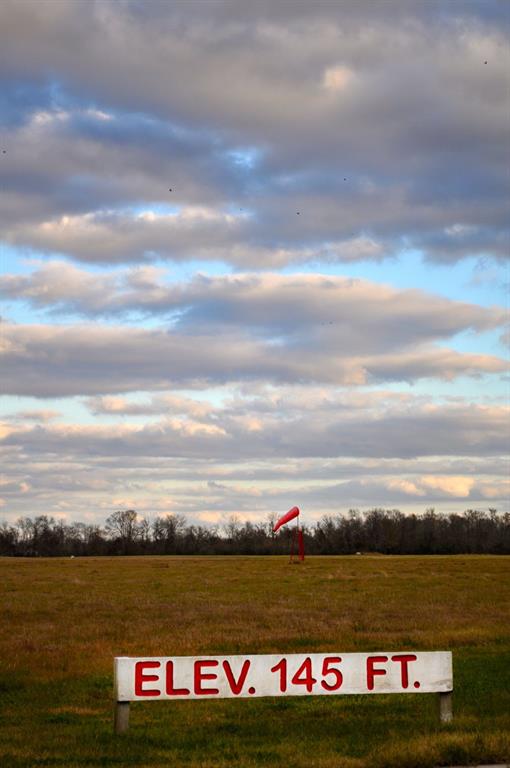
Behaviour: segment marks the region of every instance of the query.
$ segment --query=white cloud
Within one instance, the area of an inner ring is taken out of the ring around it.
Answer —
[[[353,73],[349,68],[341,65],[337,65],[335,66],[329,67],[324,71],[322,81],[322,86],[328,91],[335,93],[340,93],[348,87],[352,79]]]
[[[448,476],[438,477],[431,476],[421,478],[421,483],[425,488],[436,489],[448,495],[456,497],[465,498],[469,497],[471,491],[475,483],[474,478],[458,476]]]
[[[445,264],[478,254],[508,259],[508,195],[505,174],[507,152],[509,47],[505,27],[464,5],[456,20],[444,23],[444,15],[413,6],[396,16],[344,6],[315,7],[305,22],[302,9],[275,3],[279,11],[258,6],[254,17],[242,3],[236,21],[224,22],[225,4],[197,13],[193,3],[161,13],[149,5],[137,9],[131,4],[70,4],[57,16],[21,1],[0,6],[0,61],[15,80],[44,81],[63,71],[70,97],[47,96],[44,106],[27,98],[23,119],[9,123],[5,138],[10,150],[1,160],[7,182],[0,196],[0,215],[8,241],[65,253],[86,261],[106,263],[138,260],[155,250],[170,259],[225,258],[251,269],[259,266],[258,252],[265,253],[263,265],[276,266],[285,253],[297,262],[311,248],[322,252],[329,243],[340,260],[386,258],[406,244]],[[161,204],[218,210],[215,220],[175,226],[157,212]],[[240,225],[218,220],[222,211],[250,211]],[[154,212],[139,218],[124,213],[136,200]],[[348,244],[364,240],[375,243],[375,249],[346,250]],[[231,163],[248,146],[253,163]],[[12,111],[18,110],[19,94],[12,96]],[[116,212],[108,223],[104,211]]]
[[[460,353],[418,342],[412,352],[404,346],[385,352],[391,339],[381,322],[381,352],[374,354],[370,349],[354,352],[352,337],[348,347],[343,340],[349,337],[341,328],[338,334],[328,328],[322,337],[319,324],[312,336],[294,337],[291,328],[287,343],[274,343],[272,337],[260,338],[234,327],[224,328],[222,334],[212,318],[209,327],[204,316],[204,323],[193,332],[184,327],[173,330],[147,330],[135,327],[90,325],[64,326],[3,324],[4,349],[1,356],[5,371],[3,385],[5,393],[48,397],[117,394],[138,390],[159,390],[188,387],[208,387],[229,382],[262,381],[277,383],[322,383],[354,386],[370,382],[411,381],[429,377],[451,379],[461,375],[479,375],[483,373],[500,373],[506,369],[505,361],[495,356]],[[367,345],[375,347],[375,339],[366,336]]]
[[[135,312],[158,315],[178,314],[180,327],[229,327],[264,330],[268,337],[302,335],[324,345],[341,338],[343,347],[351,352],[374,352],[427,341],[447,338],[466,330],[483,331],[504,326],[508,319],[504,308],[485,308],[465,302],[453,301],[419,290],[400,290],[365,280],[329,275],[313,274],[239,273],[232,275],[211,277],[200,273],[188,282],[172,282],[166,279],[162,270],[149,267],[118,271],[105,276],[91,273],[64,262],[48,262],[28,275],[5,275],[0,278],[0,294],[7,298],[26,300],[34,306],[84,315],[121,315]]]
[[[339,391],[310,389],[310,409],[300,407],[308,388],[293,387],[226,394],[207,412],[193,416],[192,397],[182,397],[180,417],[160,417],[157,422],[77,425],[15,426],[0,444],[5,475],[2,490],[9,520],[25,513],[28,504],[32,513],[63,513],[62,498],[67,499],[66,516],[72,519],[102,520],[114,507],[131,507],[148,516],[172,511],[185,514],[190,521],[225,521],[231,512],[240,513],[244,519],[263,520],[268,513],[299,502],[310,522],[321,515],[357,507],[385,506],[417,511],[435,505],[447,512],[475,506],[505,508],[508,495],[508,463],[503,454],[508,441],[508,408],[472,406],[461,401],[431,409],[429,399],[396,393]],[[261,429],[253,433],[249,419],[256,419]],[[161,400],[159,395],[150,404],[155,411]]]
[[[440,406],[433,415],[426,406],[417,404],[406,412],[390,408],[372,411],[364,409],[354,415],[341,408],[302,412],[282,409],[264,416],[258,411],[250,415],[249,402],[233,407],[218,408],[200,420],[192,417],[165,417],[157,421],[144,424],[127,423],[102,425],[50,424],[43,426],[12,427],[5,438],[7,445],[21,445],[25,451],[54,452],[59,445],[59,452],[88,452],[93,446],[97,455],[115,453],[127,455],[213,457],[217,460],[234,460],[241,455],[245,459],[303,457],[359,457],[369,458],[447,455],[478,455],[482,453],[497,455],[503,452],[508,434],[508,407]],[[469,481],[459,476],[427,475],[415,481],[422,486],[463,495],[469,488]]]

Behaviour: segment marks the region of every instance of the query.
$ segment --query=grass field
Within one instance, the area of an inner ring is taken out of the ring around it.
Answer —
[[[368,768],[428,766],[504,761],[510,757],[510,558],[486,556],[427,557],[315,557],[294,568],[285,558],[187,557],[48,559],[0,559],[0,765],[4,768],[38,766],[191,766],[211,767],[284,766],[328,768]],[[436,695],[315,697],[131,704],[131,730],[120,738],[112,735],[112,672],[114,655],[174,655],[385,650],[452,650],[454,659],[454,721],[448,725],[438,725]]]

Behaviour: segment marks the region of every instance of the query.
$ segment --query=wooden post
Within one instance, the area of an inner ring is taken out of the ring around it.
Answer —
[[[114,718],[114,733],[117,735],[124,733],[128,730],[129,724],[129,716],[130,706],[129,702],[123,702],[115,701]]]
[[[129,726],[129,719],[130,705],[129,701],[123,701],[118,699],[122,695],[119,690],[118,669],[120,658],[115,658],[114,663],[114,734],[119,735],[126,732]]]
[[[439,718],[441,723],[444,724],[451,722],[453,718],[452,703],[452,690],[447,692],[441,692],[438,694],[439,698]]]

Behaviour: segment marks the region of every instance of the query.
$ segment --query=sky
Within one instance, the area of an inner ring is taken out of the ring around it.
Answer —
[[[3,0],[0,4],[0,270],[1,327],[0,520],[45,514],[59,519],[102,524],[114,510],[131,508],[148,518],[179,513],[191,524],[223,525],[232,517],[261,523],[297,504],[305,524],[352,509],[397,508],[407,513],[510,509],[509,421],[510,153],[510,4],[504,0],[287,2],[283,1]]]

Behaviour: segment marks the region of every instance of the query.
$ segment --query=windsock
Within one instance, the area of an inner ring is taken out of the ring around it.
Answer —
[[[281,527],[293,519],[299,516],[300,512],[299,507],[294,507],[288,511],[288,512],[278,519],[273,528],[273,532],[277,532],[279,529]]]

